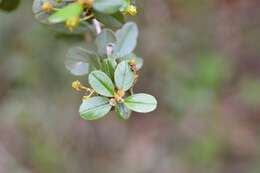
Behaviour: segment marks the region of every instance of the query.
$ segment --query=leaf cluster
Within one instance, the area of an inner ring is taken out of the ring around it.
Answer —
[[[157,102],[155,98],[148,94],[142,93],[134,94],[134,86],[138,78],[138,70],[140,70],[143,64],[143,59],[133,54],[137,43],[138,33],[138,28],[136,24],[132,22],[124,23],[124,15],[135,15],[137,11],[135,6],[132,5],[130,0],[34,0],[33,9],[34,14],[37,20],[46,25],[60,32],[79,33],[83,33],[96,31],[98,35],[92,45],[86,48],[76,47],[69,49],[65,63],[66,68],[74,75],[79,76],[87,75],[88,83],[88,87],[84,86],[78,81],[73,82],[72,87],[79,91],[84,91],[83,101],[79,109],[80,115],[84,120],[95,120],[105,116],[110,110],[115,110],[116,114],[122,119],[128,119],[133,111],[143,113],[152,112],[157,106]],[[104,29],[100,32],[102,27],[107,27],[111,29]],[[114,32],[112,29],[118,29]]]
[[[143,62],[142,58],[137,57],[133,52],[136,46],[138,31],[137,27],[135,23],[130,22],[125,24],[122,28],[114,32],[112,30],[104,29],[97,37],[95,41],[95,45],[90,48],[85,49],[78,47],[73,48],[69,50],[65,64],[68,70],[75,75],[88,75],[88,82],[91,87],[96,93],[94,97],[83,99],[83,103],[80,107],[80,113],[81,117],[87,120],[94,120],[104,116],[114,107],[115,111],[120,118],[124,119],[128,119],[132,111],[143,113],[146,113],[152,111],[156,108],[157,102],[153,96],[144,93],[138,94],[133,94],[133,88],[137,78],[137,71],[141,69]],[[112,46],[113,51],[109,55],[107,52],[107,47]]]

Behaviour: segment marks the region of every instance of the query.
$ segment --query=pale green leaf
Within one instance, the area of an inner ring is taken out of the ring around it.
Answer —
[[[125,5],[125,1],[123,0],[95,0],[94,3],[94,7],[93,5],[94,10],[104,13],[111,14],[118,12],[123,5]]]
[[[107,47],[110,43],[114,44],[117,40],[116,41],[116,37],[113,31],[112,30],[104,29],[97,37],[95,41],[96,47],[97,45],[98,53],[102,55],[103,55],[103,56],[107,54]]]
[[[102,62],[102,67],[101,67],[103,72],[105,72],[112,80],[113,82],[114,80],[114,75],[115,69],[117,65],[116,61],[115,60],[110,58],[105,58],[107,59],[103,59]]]
[[[135,49],[137,41],[138,33],[138,29],[136,24],[132,22],[127,22],[122,28],[116,32],[117,42],[115,48],[115,53],[118,57],[122,57],[131,53]]]
[[[134,75],[132,71],[130,66],[127,61],[121,61],[123,62],[119,63],[115,71],[114,78],[116,86],[119,89],[126,91],[129,89],[130,89],[134,82]]]
[[[130,118],[131,114],[131,110],[126,107],[123,103],[120,103],[116,105],[115,110],[116,113],[120,119],[126,120]]]
[[[94,90],[99,94],[108,97],[113,97],[114,93],[114,85],[112,81],[109,77],[108,75],[101,71],[94,71],[89,74],[89,83]]]
[[[104,97],[96,96],[97,97],[93,97],[86,100],[83,100],[83,102],[81,105],[79,110],[81,118],[85,119],[86,120],[94,120],[99,119],[103,117],[110,111],[112,107],[109,103],[109,99]]]
[[[125,105],[130,109],[133,111],[143,113],[147,113],[152,111],[156,109],[157,105],[157,101],[156,101],[155,97],[152,96],[147,94],[141,93],[139,94],[135,94],[126,98],[124,101]]]

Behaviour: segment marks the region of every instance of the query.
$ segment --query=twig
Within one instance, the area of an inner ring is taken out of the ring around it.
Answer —
[[[112,55],[113,53],[113,44],[111,43],[107,45],[106,48],[107,55],[108,57]]]
[[[101,30],[101,26],[100,22],[95,19],[93,19],[93,23],[95,27],[97,35],[98,34],[100,34],[102,29]]]

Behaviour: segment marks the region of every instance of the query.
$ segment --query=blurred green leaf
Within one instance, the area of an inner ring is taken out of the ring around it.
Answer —
[[[95,41],[95,43],[97,47],[98,51],[98,53],[104,56],[107,55],[107,46],[111,43],[115,43],[117,40],[115,35],[113,31],[108,29],[104,29],[97,37]]]
[[[72,3],[68,5],[61,9],[60,9],[49,17],[48,20],[49,22],[53,24],[56,23],[60,23],[65,21],[70,18],[78,16],[80,16],[80,14],[81,14],[83,10],[83,6],[78,3],[74,2],[76,3]]]
[[[123,5],[125,5],[125,4],[124,0],[95,0],[94,3],[94,7],[93,5],[94,10],[98,11],[102,13],[112,14],[118,12]]]
[[[103,117],[110,111],[112,107],[109,103],[109,99],[104,97],[102,97],[96,96],[98,97],[93,97],[86,100],[83,100],[83,102],[81,105],[79,110],[80,114],[81,117],[86,120],[94,120],[99,119]]]
[[[5,11],[9,11],[7,12],[15,10],[19,5],[20,4],[20,0],[0,0],[0,9]]]
[[[132,22],[127,22],[122,28],[116,32],[117,42],[115,48],[115,53],[118,57],[122,57],[131,53],[135,49],[137,41],[138,33],[138,29],[136,24]]]
[[[75,47],[70,49],[69,50],[66,57],[65,64],[66,67],[72,74],[77,75],[85,75],[89,73],[91,71],[97,69],[101,68],[100,67],[99,57],[93,52],[90,51],[79,47]]]
[[[124,17],[122,13],[120,12],[115,13],[113,14],[109,14],[101,13],[97,11],[93,11],[94,15],[98,21],[105,25],[105,27],[113,28],[117,28],[121,27],[124,22]]]

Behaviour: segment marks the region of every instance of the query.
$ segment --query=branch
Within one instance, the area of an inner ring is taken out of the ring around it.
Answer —
[[[95,19],[93,19],[93,23],[95,27],[97,34],[97,35],[101,33],[101,31],[102,31],[100,22]]]

